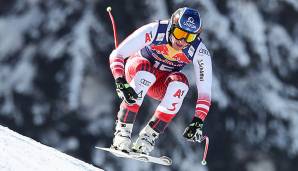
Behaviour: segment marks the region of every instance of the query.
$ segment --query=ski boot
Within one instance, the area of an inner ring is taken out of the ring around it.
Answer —
[[[128,153],[130,152],[131,146],[131,134],[133,126],[133,124],[123,123],[119,121],[117,121],[116,124],[116,130],[114,134],[113,144],[112,144],[111,148],[122,151]]]
[[[159,133],[152,129],[151,126],[147,125],[146,126],[146,127],[142,129],[142,130],[139,134],[139,136],[135,143],[133,143],[132,150],[133,152],[140,153],[144,154],[149,155],[150,152],[154,149],[155,141],[158,137]]]

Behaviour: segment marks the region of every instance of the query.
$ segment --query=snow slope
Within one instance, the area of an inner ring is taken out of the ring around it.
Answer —
[[[3,171],[58,171],[103,171],[91,165],[79,160],[60,152],[55,149],[41,144],[27,137],[25,137],[6,128],[7,127],[0,126],[0,170]]]

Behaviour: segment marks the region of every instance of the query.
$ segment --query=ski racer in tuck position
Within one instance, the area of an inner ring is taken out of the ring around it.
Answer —
[[[200,14],[197,10],[187,7],[183,7],[174,12],[169,20],[164,20],[147,24],[139,28],[124,40],[110,55],[110,66],[116,85],[116,90],[119,97],[123,99],[118,112],[112,148],[126,152],[132,151],[148,155],[154,148],[155,141],[166,128],[178,112],[189,89],[189,85],[187,77],[181,71],[185,65],[193,63],[198,94],[193,119],[184,131],[183,136],[189,140],[194,141],[202,136],[203,123],[208,113],[211,103],[212,66],[210,54],[199,36],[202,31]],[[131,136],[133,125],[140,107],[146,94],[160,102],[148,124],[141,130],[136,141],[132,143]]]

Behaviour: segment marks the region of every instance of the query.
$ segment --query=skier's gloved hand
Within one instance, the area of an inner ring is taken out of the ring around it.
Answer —
[[[118,96],[128,104],[133,104],[135,103],[138,96],[132,87],[129,85],[124,77],[118,77],[120,78],[116,78],[115,81],[116,85],[116,89]]]
[[[194,117],[190,124],[188,126],[185,130],[183,134],[183,135],[187,140],[192,141],[200,141],[202,136],[203,122],[200,118],[196,117]]]

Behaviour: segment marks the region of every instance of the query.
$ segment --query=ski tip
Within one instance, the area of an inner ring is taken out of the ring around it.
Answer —
[[[163,165],[169,166],[172,165],[172,159],[166,156],[162,156],[162,157],[159,158],[164,161],[165,162],[167,163]]]

